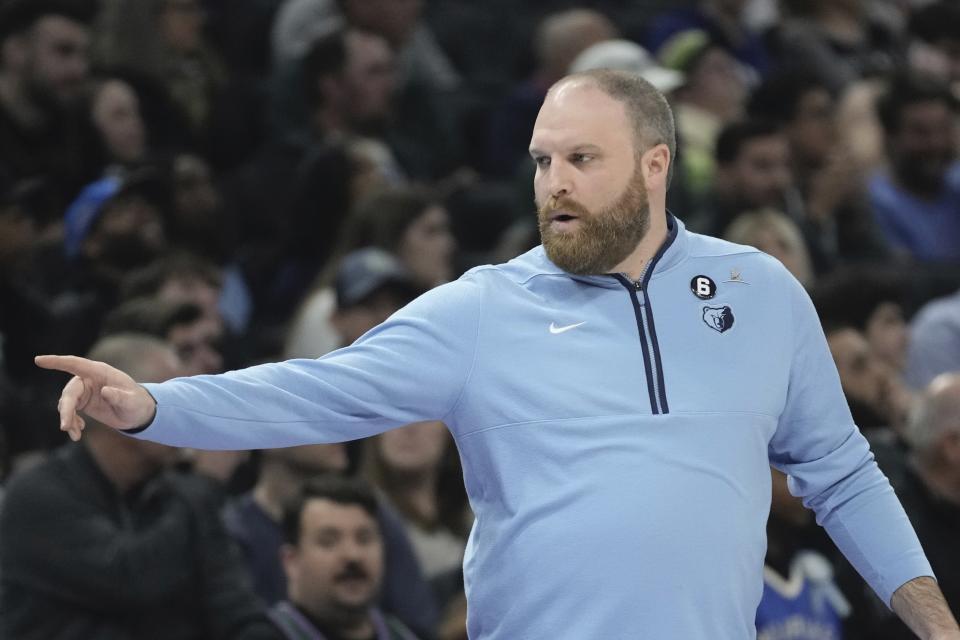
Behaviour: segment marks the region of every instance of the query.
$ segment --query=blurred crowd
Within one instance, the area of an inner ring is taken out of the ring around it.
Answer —
[[[472,519],[455,445],[441,422],[410,425],[365,441],[243,453],[176,450],[123,437],[91,423],[81,443],[70,443],[57,428],[56,404],[65,378],[33,367],[37,353],[89,354],[146,381],[218,372],[285,358],[315,358],[349,344],[422,292],[456,278],[474,265],[511,259],[539,244],[527,147],[538,109],[550,85],[569,72],[606,67],[635,71],[668,95],[676,114],[679,146],[667,207],[691,229],[757,247],[781,260],[813,296],[855,419],[904,503],[955,613],[960,611],[960,168],[960,0],[444,0],[0,0],[0,449],[5,493],[0,521],[0,635],[11,638],[465,638],[462,562]],[[911,637],[849,567],[775,471],[764,593],[757,619],[760,640]]]

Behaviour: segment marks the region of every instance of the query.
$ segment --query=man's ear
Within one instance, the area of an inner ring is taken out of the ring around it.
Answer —
[[[294,581],[299,572],[299,566],[297,561],[298,555],[298,548],[292,544],[284,543],[279,550],[279,557],[288,581]]]
[[[645,185],[648,191],[655,190],[661,188],[665,191],[667,187],[669,171],[673,159],[671,155],[669,148],[666,144],[661,143],[654,146],[647,150],[641,157],[641,169],[643,174]]]

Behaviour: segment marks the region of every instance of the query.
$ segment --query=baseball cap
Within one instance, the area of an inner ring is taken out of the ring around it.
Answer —
[[[139,194],[163,207],[165,200],[165,190],[164,185],[158,173],[149,169],[142,169],[131,172],[122,178],[113,175],[102,178],[86,186],[68,207],[64,217],[64,248],[67,258],[73,259],[79,255],[84,241],[108,203],[118,197],[125,195]]]
[[[596,69],[609,69],[636,73],[649,82],[662,93],[668,93],[682,85],[684,81],[684,74],[676,70],[666,68],[658,64],[646,49],[631,41],[622,39],[613,39],[597,43],[582,51],[574,60],[570,68],[571,74]]]
[[[341,262],[335,278],[335,288],[338,307],[347,308],[361,303],[372,294],[386,286],[395,287],[411,299],[419,295],[420,291],[410,274],[392,254],[379,248],[368,247],[354,251],[346,255]]]

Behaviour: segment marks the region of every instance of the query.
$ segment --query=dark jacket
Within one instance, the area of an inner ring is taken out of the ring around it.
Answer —
[[[222,497],[216,482],[197,476],[171,472],[160,473],[125,495],[119,495],[83,444],[67,444],[37,466],[18,475],[10,482],[0,517],[0,596],[2,637],[22,639],[122,640],[253,639],[271,637],[269,624],[246,579],[245,571],[218,518]]]

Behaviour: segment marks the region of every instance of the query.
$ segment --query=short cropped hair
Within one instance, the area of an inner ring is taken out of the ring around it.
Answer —
[[[785,70],[767,77],[753,92],[747,104],[747,113],[752,117],[787,124],[793,121],[797,116],[801,99],[807,94],[817,90],[822,90],[830,93],[830,88],[821,77],[808,70],[798,68]]]
[[[193,281],[198,280],[218,290],[223,286],[223,278],[218,266],[202,257],[187,253],[172,253],[126,275],[121,283],[121,300],[124,301],[135,298],[156,296],[166,284],[172,281]]]
[[[902,273],[894,268],[871,265],[860,265],[841,268],[820,280],[811,292],[811,297],[825,329],[852,327],[860,331],[865,331],[872,315],[883,303],[894,303],[906,311],[908,306],[908,291],[907,282]]]
[[[668,176],[668,184],[672,176],[676,157],[676,126],[673,112],[665,96],[649,82],[636,73],[618,70],[604,69],[596,69],[576,73],[564,78],[561,82],[583,78],[591,81],[602,91],[612,98],[621,102],[625,105],[628,117],[632,121],[638,152],[642,153],[659,144],[666,144],[670,152],[670,164]]]
[[[778,124],[773,121],[764,119],[749,119],[741,121],[732,122],[723,128],[718,136],[715,147],[715,157],[719,165],[727,165],[736,162],[746,144],[758,138],[766,138],[780,134],[782,130]]]
[[[132,332],[106,336],[99,339],[91,348],[86,357],[103,362],[126,373],[138,381],[150,376],[150,367],[153,357],[159,354],[173,354],[171,347],[161,340],[153,336],[141,333]]]
[[[106,336],[128,333],[141,333],[165,340],[172,329],[180,326],[193,324],[203,318],[203,310],[197,305],[187,302],[169,302],[147,297],[129,299],[109,312],[102,323],[101,335]]]
[[[877,102],[877,115],[887,135],[895,135],[900,132],[902,113],[912,105],[930,102],[940,102],[955,114],[960,110],[960,103],[947,84],[932,76],[913,72],[899,74],[891,81],[888,89]]]
[[[303,511],[310,500],[325,499],[341,505],[350,506],[359,506],[376,521],[378,514],[378,506],[376,496],[368,484],[358,479],[334,475],[324,475],[309,480],[296,498],[285,506],[282,521],[283,532],[285,540],[288,544],[297,545],[300,539]]]
[[[948,392],[950,388],[960,384],[960,373],[953,372],[939,375],[928,385],[915,403],[908,417],[904,436],[916,455],[923,459],[935,454],[941,435],[955,428],[958,412],[956,397]]]

